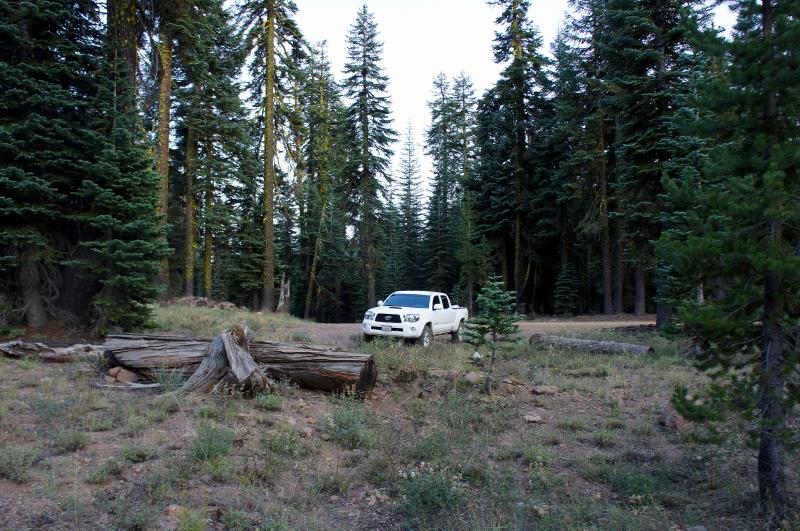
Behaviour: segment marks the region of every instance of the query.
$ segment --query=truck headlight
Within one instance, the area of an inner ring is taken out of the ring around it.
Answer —
[[[373,320],[374,317],[374,313],[370,311],[367,311],[364,316],[364,320],[366,321],[370,321]]]
[[[404,316],[404,322],[412,322],[410,323],[416,322],[420,319],[418,314],[407,314],[405,315]]]

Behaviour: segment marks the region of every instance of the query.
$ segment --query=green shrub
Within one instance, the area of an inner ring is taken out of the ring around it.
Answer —
[[[305,449],[300,443],[300,432],[290,429],[280,429],[275,431],[266,433],[261,441],[264,448],[278,455],[289,457],[299,457],[305,453]]]
[[[21,445],[23,446],[12,446],[0,447],[0,476],[9,480],[20,483],[26,481],[30,470],[41,454],[41,450],[37,447]]]
[[[463,502],[463,496],[460,481],[460,476],[445,468],[435,468],[422,462],[420,465],[400,472],[399,490],[403,500],[401,506],[402,510],[410,517],[428,518],[437,514],[443,510],[461,506]]]
[[[152,468],[148,471],[143,479],[143,491],[150,500],[155,501],[161,500],[172,494],[185,479],[184,475],[178,467],[170,466]]]
[[[56,449],[61,453],[73,452],[84,448],[89,444],[90,440],[88,434],[72,430],[62,430],[57,433],[54,441]]]
[[[221,456],[217,456],[200,462],[201,469],[210,475],[214,480],[221,481],[229,481],[234,479],[236,475],[236,465],[229,457]]]
[[[153,458],[156,454],[156,450],[155,448],[135,443],[129,443],[124,446],[121,455],[126,460],[133,463],[140,463]]]
[[[612,447],[616,445],[616,434],[612,431],[606,429],[602,429],[594,432],[594,440],[597,445],[604,448],[608,448]]]
[[[314,485],[314,490],[319,493],[334,495],[346,493],[349,489],[350,485],[350,481],[348,477],[338,471],[333,471],[331,472],[324,472],[317,476]]]
[[[178,390],[182,386],[186,379],[181,368],[172,369],[166,368],[161,368],[154,371],[155,380],[161,385],[161,390],[165,393],[172,393]]]
[[[322,421],[323,429],[329,433],[333,442],[347,448],[369,447],[372,443],[373,435],[368,425],[368,420],[363,403],[353,398],[345,397],[335,398],[336,406],[332,414]]]
[[[179,513],[177,517],[177,527],[179,531],[205,531],[207,528],[207,520],[204,511],[198,511],[184,510]]]
[[[155,398],[152,404],[153,408],[166,414],[176,412],[180,410],[180,404],[177,397],[173,394],[166,394]]]
[[[209,419],[214,418],[220,418],[220,412],[218,408],[214,405],[210,404],[203,404],[198,406],[195,410],[195,415],[201,418],[205,418]]]
[[[152,422],[149,418],[138,414],[133,414],[128,417],[124,431],[130,437],[134,437],[143,433]]]
[[[194,461],[200,461],[217,457],[225,456],[229,453],[231,444],[235,438],[235,431],[212,422],[205,423],[204,421],[199,427],[194,441],[190,450],[190,459]]]
[[[280,396],[273,394],[260,394],[255,399],[255,405],[259,408],[268,411],[277,411],[281,410],[282,406],[282,399]]]
[[[123,471],[117,460],[109,459],[100,466],[89,472],[85,477],[85,481],[90,484],[103,484],[107,482],[110,477],[119,477]]]
[[[113,427],[113,419],[107,416],[95,415],[90,415],[83,418],[82,425],[86,430],[93,432],[98,432],[111,430]]]

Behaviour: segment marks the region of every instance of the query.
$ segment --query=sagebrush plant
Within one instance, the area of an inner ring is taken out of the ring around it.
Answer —
[[[369,447],[373,441],[373,436],[363,402],[352,395],[343,394],[332,397],[335,407],[333,412],[324,419],[322,423],[323,429],[329,433],[333,442],[348,448]]]
[[[429,518],[444,510],[460,506],[463,502],[463,489],[461,475],[447,467],[437,467],[427,462],[421,462],[413,466],[401,469],[398,473],[398,487],[402,500],[401,507],[408,516],[415,517]]]
[[[477,349],[486,348],[490,353],[490,359],[488,373],[485,385],[485,391],[491,394],[494,366],[498,351],[507,350],[513,347],[518,342],[519,328],[517,322],[523,319],[523,316],[514,314],[515,302],[515,292],[504,290],[503,281],[498,275],[492,275],[488,280],[486,284],[478,293],[476,301],[478,309],[478,313],[466,323],[465,337],[467,342]]]
[[[41,455],[41,449],[37,447],[24,445],[12,446],[0,447],[0,477],[19,483],[26,481],[30,470]]]
[[[194,461],[200,461],[217,457],[222,457],[228,454],[232,443],[235,437],[235,432],[227,427],[211,422],[202,422],[199,427],[196,434],[195,439],[190,450],[190,458]]]

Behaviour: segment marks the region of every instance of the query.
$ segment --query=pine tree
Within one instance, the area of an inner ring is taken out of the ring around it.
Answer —
[[[546,111],[546,96],[548,84],[544,69],[547,62],[538,50],[541,45],[541,39],[527,18],[529,3],[525,0],[499,0],[492,3],[501,7],[502,11],[496,22],[503,30],[496,33],[494,48],[496,62],[506,64],[500,79],[482,98],[478,112],[478,143],[480,151],[480,167],[477,177],[473,182],[473,195],[480,195],[476,198],[476,208],[481,214],[480,221],[496,244],[500,253],[503,275],[515,288],[518,312],[523,310],[522,298],[525,294],[532,258],[530,250],[538,234],[525,230],[530,222],[530,202],[539,192],[541,170],[533,163],[538,141],[541,135],[537,130],[537,117]]]
[[[32,326],[42,326],[50,314],[77,324],[91,322],[96,330],[103,330],[110,326],[143,326],[151,315],[147,304],[158,292],[151,282],[166,251],[156,211],[159,178],[151,169],[152,159],[138,134],[138,117],[133,93],[130,56],[131,38],[118,21],[110,20],[109,35],[103,35],[97,13],[91,4],[38,1],[32,4],[0,3],[3,20],[15,23],[3,26],[0,60],[4,74],[0,79],[3,88],[2,149],[0,173],[5,199],[1,202],[3,262],[10,267],[6,291],[18,298],[17,306]]]
[[[674,212],[670,227],[661,238],[660,255],[669,263],[684,297],[678,301],[678,318],[700,347],[698,365],[715,379],[715,397],[748,419],[757,419],[759,493],[765,509],[780,518],[789,504],[784,467],[784,443],[796,435],[787,423],[787,410],[800,399],[796,386],[787,386],[786,377],[796,371],[798,362],[793,334],[798,322],[800,263],[797,252],[800,211],[795,200],[800,190],[800,162],[797,157],[800,122],[795,119],[800,113],[800,94],[786,88],[800,86],[800,66],[796,52],[800,41],[799,2],[737,2],[738,20],[731,43],[722,45],[724,55],[718,56],[717,65],[731,58],[725,70],[708,75],[701,94],[701,107],[696,120],[698,129],[719,141],[705,150],[701,173],[687,171],[666,181]],[[711,295],[700,301],[693,295],[698,285]]]
[[[432,158],[433,170],[431,195],[426,211],[426,232],[424,244],[425,265],[427,285],[432,289],[449,292],[457,279],[457,268],[456,257],[457,241],[453,236],[458,233],[454,212],[457,177],[461,168],[458,164],[458,157],[462,152],[456,136],[455,113],[458,104],[452,97],[450,84],[445,75],[441,73],[435,77],[433,84],[433,99],[427,103],[431,113],[431,124],[426,133],[426,153]]]
[[[347,39],[348,53],[342,85],[344,93],[350,101],[348,109],[348,120],[356,142],[356,150],[350,163],[349,176],[352,193],[350,200],[356,219],[355,227],[363,260],[367,294],[366,300],[368,308],[376,304],[376,277],[379,266],[378,234],[380,229],[378,218],[381,200],[385,194],[384,181],[390,181],[389,167],[395,133],[391,126],[389,95],[386,94],[388,79],[383,73],[381,65],[383,46],[378,39],[377,24],[365,4],[359,11],[355,22],[350,28]]]
[[[466,341],[478,349],[485,346],[490,352],[490,361],[485,390],[490,394],[493,383],[493,369],[498,351],[507,350],[515,344],[518,338],[519,328],[517,322],[523,317],[514,313],[515,303],[515,293],[504,290],[502,278],[492,275],[477,296],[478,314],[467,322],[465,331]]]
[[[400,271],[402,276],[405,280],[404,284],[408,286],[418,286],[422,281],[423,270],[419,262],[421,250],[421,234],[422,223],[421,218],[419,162],[416,155],[416,147],[412,127],[409,122],[403,144],[400,166],[399,193],[399,233],[402,247]]]
[[[300,31],[292,17],[296,11],[296,5],[290,0],[260,0],[242,4],[242,25],[247,33],[248,49],[254,56],[250,69],[252,79],[250,90],[256,99],[256,105],[263,117],[263,155],[264,159],[263,212],[262,225],[264,234],[263,267],[263,283],[260,305],[262,310],[270,311],[274,310],[275,248],[274,217],[278,142],[280,130],[288,125],[288,116],[282,111],[291,95],[293,84],[291,75],[297,71],[292,62],[297,48],[303,46]]]

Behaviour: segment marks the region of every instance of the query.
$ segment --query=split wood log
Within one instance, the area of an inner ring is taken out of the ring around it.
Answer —
[[[655,351],[652,347],[645,345],[608,341],[581,339],[558,336],[537,334],[533,334],[528,341],[532,344],[537,343],[548,345],[562,346],[574,349],[583,349],[602,352],[609,354],[613,354],[630,353],[643,355],[647,354],[651,354]]]
[[[213,340],[207,347],[204,358],[197,369],[178,391],[178,393],[194,391],[218,393],[225,390],[234,389],[251,394],[264,390],[272,390],[272,383],[257,365],[248,351],[247,328],[245,323],[236,325]]]
[[[34,358],[44,362],[55,363],[68,363],[74,361],[77,356],[77,351],[67,348],[53,348],[43,343],[38,343],[25,342],[21,340],[17,340],[0,344],[0,353],[8,357],[17,358]]]
[[[288,380],[304,388],[328,391],[342,391],[352,387],[363,394],[371,391],[377,379],[377,369],[372,355],[347,352],[336,346],[270,341],[251,341],[249,345],[249,352],[257,364],[272,378]],[[146,334],[115,334],[106,337],[105,354],[110,365],[118,365],[147,375],[158,369],[171,369],[180,370],[186,374],[192,374],[204,358],[206,350],[213,339],[205,337],[188,337],[172,335]]]

